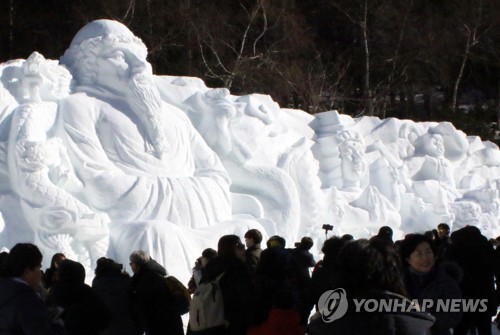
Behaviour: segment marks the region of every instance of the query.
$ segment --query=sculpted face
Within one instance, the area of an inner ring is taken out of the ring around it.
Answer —
[[[103,45],[96,59],[96,85],[99,87],[125,99],[132,110],[144,127],[148,136],[148,140],[146,144],[146,150],[150,152],[159,159],[167,148],[166,141],[163,134],[162,122],[160,117],[161,111],[161,97],[155,85],[151,65],[146,61],[147,54],[146,50],[140,45],[132,41],[123,40],[111,38],[103,41]]]
[[[145,143],[145,151],[160,159],[169,147],[165,138],[161,115],[162,103],[160,94],[155,84],[151,66],[147,61],[147,49],[143,42],[137,37],[124,25],[118,22],[109,20],[97,20],[88,24],[77,33],[70,46],[59,62],[66,66],[72,73],[78,85],[78,89],[99,96],[120,98],[125,101],[137,118],[137,122],[142,125],[146,134]]]
[[[365,174],[366,172],[366,163],[364,158],[365,154],[365,149],[364,145],[360,142],[355,140],[348,140],[350,139],[344,141],[341,146],[340,151],[340,157],[342,161],[341,165],[342,167],[342,175],[344,182],[345,186],[356,186],[352,183],[358,183]]]
[[[445,151],[443,138],[440,134],[435,134],[430,137],[426,139],[424,146],[424,147],[426,154],[430,156],[439,158],[444,156]]]
[[[480,207],[477,203],[466,201],[461,201],[452,204],[452,208],[453,208],[456,214],[456,225],[463,227],[469,225],[475,226],[481,222],[481,216],[482,212]]]
[[[152,76],[151,66],[146,59],[146,55],[141,48],[134,43],[116,42],[118,43],[106,43],[99,54],[96,59],[96,71],[97,73],[96,84],[110,91],[119,95],[126,95],[130,94],[129,83],[137,75]]]
[[[339,224],[343,222],[346,215],[346,211],[345,209],[348,204],[343,200],[336,198],[338,199],[334,199],[329,207],[329,212],[332,213],[334,218],[336,223]]]

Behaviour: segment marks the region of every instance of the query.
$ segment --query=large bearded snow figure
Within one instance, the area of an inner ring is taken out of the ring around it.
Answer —
[[[75,171],[83,185],[80,194],[84,195],[84,202],[96,211],[106,212],[111,219],[112,241],[118,257],[129,254],[133,247],[179,249],[179,245],[164,240],[176,235],[178,227],[199,228],[230,219],[231,211],[229,188],[230,180],[219,159],[196,131],[185,114],[177,108],[162,101],[154,83],[150,64],[146,61],[147,51],[143,43],[123,25],[115,21],[99,20],[87,25],[78,32],[60,62],[70,70],[75,80],[75,93],[60,101],[55,133],[65,143]],[[165,254],[157,250],[156,257],[165,261]]]
[[[82,28],[61,60],[73,74],[77,84],[74,94],[60,101],[57,133],[67,144],[76,173],[82,181],[87,200],[93,208],[107,212],[113,221],[165,220],[194,228],[206,226],[230,218],[229,178],[218,158],[192,126],[189,120],[181,110],[162,102],[154,83],[150,64],[146,61],[147,51],[144,45],[123,25],[115,21],[97,20]]]

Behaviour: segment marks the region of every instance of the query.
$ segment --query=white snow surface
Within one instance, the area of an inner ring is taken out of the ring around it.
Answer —
[[[219,237],[225,234],[243,235],[249,228],[258,228],[267,237],[278,234],[285,237],[290,247],[303,236],[311,236],[319,251],[325,238],[322,224],[332,224],[334,234],[352,234],[356,238],[373,236],[381,226],[391,226],[396,239],[410,232],[425,232],[445,221],[455,230],[468,225],[478,226],[487,237],[500,236],[500,151],[495,144],[464,134],[448,122],[428,122],[370,117],[353,118],[335,111],[311,115],[299,110],[282,108],[267,95],[255,94],[236,96],[222,88],[208,88],[200,78],[153,75],[145,47],[126,27],[114,21],[98,20],[82,28],[60,61],[46,59],[35,51],[27,60],[19,59],[0,64],[0,212],[0,247],[10,248],[19,242],[34,242],[43,250],[45,267],[54,253],[61,252],[85,265],[90,275],[98,257],[108,256],[125,265],[132,250],[145,249],[172,274],[187,282],[193,263],[207,247],[216,248]]]

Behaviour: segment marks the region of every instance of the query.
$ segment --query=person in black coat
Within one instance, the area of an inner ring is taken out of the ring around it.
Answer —
[[[317,303],[319,298],[323,293],[331,288],[334,274],[335,273],[336,259],[346,241],[336,236],[326,239],[321,250],[324,254],[323,259],[318,262],[311,276],[311,283],[309,289],[309,302],[315,305],[317,311]]]
[[[245,261],[249,270],[249,273],[253,276],[255,275],[256,269],[259,262],[260,256],[262,251],[261,246],[262,238],[262,234],[259,230],[255,229],[250,229],[252,230],[247,231],[244,236],[245,240],[245,244],[247,248],[245,251]]]
[[[100,335],[140,335],[141,333],[133,321],[130,312],[130,303],[128,294],[128,290],[130,282],[130,278],[128,274],[122,272],[123,266],[108,258],[102,257],[97,260],[97,265],[95,271],[95,276],[92,282],[92,288],[104,302],[111,312],[112,317],[110,324],[107,328],[100,332]]]
[[[50,267],[46,269],[46,270],[43,277],[43,284],[46,289],[50,289],[57,281],[58,280],[57,273],[58,266],[62,261],[66,259],[66,256],[62,253],[57,253],[53,255],[51,260]]]
[[[464,299],[488,299],[488,306],[487,311],[481,312],[468,312],[464,313],[461,322],[454,328],[454,335],[466,335],[470,330],[477,329],[478,335],[491,334],[491,319],[496,313],[497,302],[495,291],[495,252],[493,247],[486,237],[483,236],[478,228],[473,226],[468,226],[451,233],[451,243],[448,249],[448,253],[449,259],[454,261],[463,269],[463,278],[460,285]]]
[[[239,237],[235,235],[224,235],[219,240],[218,245],[217,256],[208,263],[205,269],[201,283],[213,281],[218,277],[222,275],[219,281],[224,307],[224,315],[227,325],[203,332],[203,335],[245,335],[247,329],[253,324],[256,307],[256,295],[255,287],[245,262],[245,246],[241,241]],[[192,333],[188,327],[188,334]]]
[[[272,309],[278,308],[292,310],[300,313],[300,303],[299,292],[297,286],[296,273],[290,251],[279,246],[275,246],[264,250],[261,255],[261,260],[257,267],[255,280],[259,306],[257,312],[255,321],[259,324],[267,320]]]
[[[85,277],[85,270],[82,264],[68,259],[66,259],[59,264],[58,271],[58,281],[51,289],[48,298],[63,309],[61,316],[64,322],[64,326],[68,335],[97,335],[109,325],[111,318],[111,313],[99,296],[92,290],[92,288],[84,283]]]
[[[164,267],[155,261],[144,251],[140,250],[131,253],[129,257],[130,261],[130,266],[134,274],[131,280],[129,288],[129,294],[131,313],[137,327],[148,335],[184,335],[182,320],[180,316],[175,311],[173,304],[174,299],[168,290],[164,278],[167,274]]]
[[[424,300],[433,300],[433,305],[425,310],[434,316],[436,320],[431,330],[431,335],[446,335],[451,334],[451,329],[458,324],[462,315],[461,311],[438,311],[437,306],[438,300],[449,301],[452,299],[459,299],[462,297],[458,281],[450,275],[442,265],[437,263],[437,250],[431,239],[424,235],[420,234],[408,234],[400,245],[400,252],[403,264],[405,264],[403,269],[405,286],[411,299],[417,299],[422,306]]]
[[[336,309],[332,309],[330,302],[325,306],[320,306],[320,311],[313,316],[307,328],[307,335],[335,335],[339,334],[360,335],[372,334],[379,335],[405,334],[410,335],[426,335],[435,320],[429,313],[418,312],[415,307],[411,307],[411,301],[403,296],[406,294],[399,269],[399,259],[394,247],[377,239],[371,240],[360,239],[356,241],[346,243],[338,256],[334,282],[330,290],[337,292],[337,300]],[[391,303],[391,306],[400,306],[389,311],[385,310],[367,311],[362,309],[358,311],[353,299],[373,299],[377,301],[392,300],[398,303]],[[331,315],[327,313],[331,308],[333,312],[334,320],[328,319]]]
[[[36,292],[41,282],[42,276],[41,268],[42,254],[35,245],[27,243],[21,243],[13,247],[5,261],[2,277],[0,277],[0,334],[53,335],[61,335],[65,334],[62,322],[56,315],[49,315],[49,311],[41,299]]]
[[[294,266],[296,270],[296,276],[297,284],[300,300],[300,306],[299,306],[301,317],[301,322],[304,327],[307,323],[309,316],[314,305],[311,301],[309,296],[310,284],[311,280],[310,269],[316,265],[313,255],[309,251],[313,245],[313,240],[309,237],[303,237],[294,249],[291,250],[291,255]]]
[[[448,224],[444,223],[441,223],[437,226],[435,242],[437,250],[437,257],[438,261],[445,261],[448,256],[448,250],[451,244],[450,235],[450,228]]]

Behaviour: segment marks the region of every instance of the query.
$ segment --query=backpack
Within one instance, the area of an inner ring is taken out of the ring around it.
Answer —
[[[193,295],[189,309],[189,329],[195,332],[217,327],[225,327],[227,323],[224,317],[224,307],[222,294],[219,283],[220,280],[225,273],[225,271],[212,281],[201,283],[197,286]]]
[[[172,298],[172,304],[173,310],[176,314],[181,315],[185,314],[189,311],[189,307],[191,299],[191,296],[188,290],[176,277],[172,276],[164,277],[164,281],[169,292]]]

